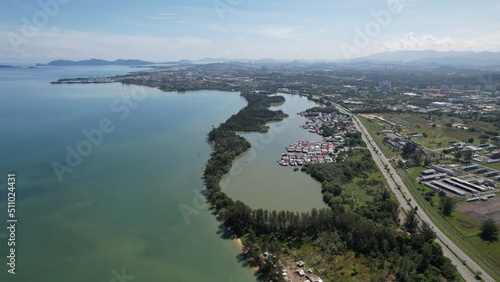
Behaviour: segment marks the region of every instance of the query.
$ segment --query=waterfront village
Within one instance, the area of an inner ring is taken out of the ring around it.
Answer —
[[[302,127],[312,133],[316,133],[324,136],[323,141],[299,141],[286,147],[286,152],[282,153],[281,159],[277,163],[282,166],[298,166],[319,163],[331,163],[335,161],[335,156],[348,138],[347,134],[357,131],[353,123],[351,118],[347,115],[339,113],[326,113],[310,111],[304,111],[297,114],[301,116],[307,117],[307,121]],[[324,130],[331,130],[326,135]],[[344,147],[343,150],[348,150],[348,147]]]

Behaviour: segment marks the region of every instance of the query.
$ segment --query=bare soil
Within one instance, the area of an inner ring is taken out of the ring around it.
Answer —
[[[487,201],[478,201],[460,204],[456,207],[458,211],[463,213],[474,218],[482,221],[488,218],[495,220],[495,222],[500,223],[500,197],[489,198]]]

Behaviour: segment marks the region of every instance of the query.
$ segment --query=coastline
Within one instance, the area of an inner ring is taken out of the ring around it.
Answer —
[[[234,239],[233,240],[233,241],[240,251],[243,252],[244,246],[240,238],[236,238]]]
[[[244,255],[244,246],[241,240],[241,238],[236,238],[232,240],[240,252],[241,255]],[[256,274],[259,269],[259,267],[254,266],[249,268]]]

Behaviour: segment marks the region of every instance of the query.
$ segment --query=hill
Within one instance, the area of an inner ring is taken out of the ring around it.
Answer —
[[[382,52],[360,58],[354,59],[353,62],[369,62],[377,64],[384,63],[397,63],[409,65],[416,65],[420,66],[424,65],[445,66],[491,66],[500,65],[500,52],[475,52],[469,51],[465,52],[451,51],[445,51],[447,52],[433,50],[417,51],[406,50],[406,51]]]
[[[147,61],[138,60],[130,59],[119,59],[114,61],[110,61],[99,59],[92,59],[88,60],[75,61],[67,60],[54,60],[45,65],[48,66],[96,66],[117,65],[134,66],[141,65],[145,65],[154,64],[153,62]],[[36,65],[41,65],[40,63]]]

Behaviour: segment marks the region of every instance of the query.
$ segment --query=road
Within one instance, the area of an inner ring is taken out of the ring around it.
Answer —
[[[482,280],[489,282],[496,281],[490,276],[458,247],[443,233],[436,226],[413,197],[406,186],[401,179],[399,175],[386,158],[382,154],[380,149],[364,126],[357,117],[353,116],[357,129],[362,133],[362,137],[371,153],[374,160],[386,179],[390,188],[394,193],[402,208],[407,211],[413,208],[418,208],[418,216],[421,221],[427,222],[435,232],[437,237],[436,241],[441,245],[445,256],[451,259],[452,263],[456,266],[459,273],[466,281],[476,281],[475,276],[462,262],[465,261],[468,266],[474,271],[480,271]],[[340,105],[334,104],[340,111],[346,114],[353,115]]]

